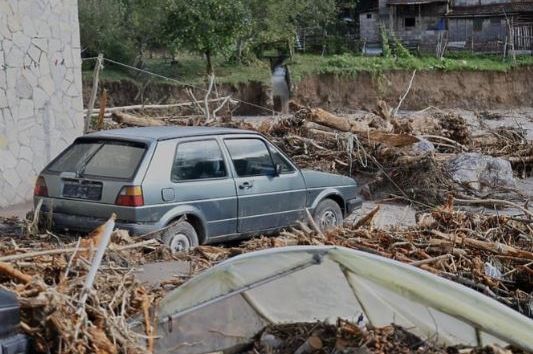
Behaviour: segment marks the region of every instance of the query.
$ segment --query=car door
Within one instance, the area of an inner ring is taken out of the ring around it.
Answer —
[[[218,141],[214,139],[210,139],[178,142],[171,174],[171,179],[177,197],[188,204],[199,209],[206,219],[208,233],[210,237],[232,234],[236,233],[237,220],[236,216],[237,204],[235,197],[235,187]]]
[[[229,167],[219,143],[215,137],[207,137],[202,139],[194,138],[177,141],[163,141],[159,143],[143,187],[158,193],[150,193],[146,195],[150,203],[157,204],[159,208],[163,208],[162,213],[177,211],[186,213],[193,212],[201,215],[206,223],[206,233],[208,237],[214,237],[237,233],[237,203],[235,186]]]
[[[279,151],[265,140],[259,137],[246,137],[232,138],[226,137],[224,142],[232,161],[238,202],[238,231],[242,233],[252,232],[282,227],[290,225],[302,217],[306,202],[305,182],[299,170],[292,165]],[[273,158],[276,158],[281,168],[281,173],[277,174]]]

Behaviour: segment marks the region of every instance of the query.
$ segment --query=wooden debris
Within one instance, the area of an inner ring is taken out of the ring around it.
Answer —
[[[455,347],[436,344],[435,340],[424,340],[414,335],[401,327],[392,325],[383,327],[367,327],[363,324],[358,324],[339,319],[335,324],[321,322],[301,323],[287,323],[267,326],[260,337],[256,340],[251,349],[239,354],[299,354],[322,353],[356,353],[361,354],[380,353],[384,354],[401,353],[417,353],[421,352],[441,354],[458,353],[478,353],[496,353],[500,354],[521,353],[517,350],[498,347],[493,345],[481,348],[461,346]]]
[[[126,113],[120,112],[113,112],[112,117],[113,121],[118,123],[141,127],[158,126],[164,126],[165,124],[163,121],[154,119],[148,118],[137,117]]]
[[[0,274],[7,276],[23,283],[30,283],[32,280],[32,276],[25,274],[22,272],[16,269],[11,265],[6,263],[0,262]]]

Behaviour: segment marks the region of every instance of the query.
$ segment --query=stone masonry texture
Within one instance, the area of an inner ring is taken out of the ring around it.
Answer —
[[[83,125],[83,118],[80,46],[77,0],[0,0],[0,208],[26,201],[32,198],[33,186],[36,178],[45,165],[82,133]]]

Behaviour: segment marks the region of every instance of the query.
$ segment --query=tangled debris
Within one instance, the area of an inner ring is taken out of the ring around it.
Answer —
[[[281,233],[278,237],[252,239],[234,247],[201,246],[188,253],[172,254],[155,239],[133,240],[124,231],[115,231],[82,313],[77,309],[95,248],[98,244],[98,232],[79,243],[50,233],[34,235],[35,225],[24,225],[13,219],[1,220],[0,237],[0,286],[16,292],[21,303],[23,330],[34,338],[38,352],[88,353],[132,353],[149,351],[139,345],[139,335],[128,329],[127,320],[140,316],[145,320],[146,338],[153,338],[151,305],[155,304],[165,291],[174,288],[198,273],[230,257],[255,250],[294,245],[335,245],[366,251],[414,265],[484,293],[528,316],[533,318],[533,215],[526,206],[504,200],[525,200],[522,195],[505,187],[464,184],[454,181],[447,167],[450,160],[462,153],[478,153],[508,160],[515,174],[522,177],[531,175],[533,167],[533,143],[526,139],[525,132],[516,128],[499,128],[475,135],[460,115],[430,111],[423,117],[394,117],[384,103],[379,110],[355,119],[334,115],[324,110],[292,105],[294,114],[256,125],[237,121],[208,123],[259,130],[287,152],[300,166],[350,175],[368,175],[372,180],[367,187],[370,194],[386,193],[427,207],[443,204],[450,191],[463,200],[494,204],[503,203],[522,210],[524,217],[490,216],[454,210],[451,198],[445,205],[419,215],[417,225],[407,228],[377,229],[372,226],[372,219],[380,209],[375,209],[355,223],[325,234],[318,233],[302,224],[301,228]],[[455,352],[453,348],[428,347],[428,343],[416,344],[400,327],[388,327],[370,330],[357,336],[357,343],[349,341],[345,348],[366,343],[366,350],[378,352],[404,352],[418,350]],[[317,328],[323,328],[322,348],[335,348],[339,334],[355,325],[338,322],[336,326],[323,324],[298,324],[266,329],[267,333],[286,338],[287,352],[295,352]],[[181,260],[190,263],[190,274],[162,281],[160,288],[148,288],[136,279],[133,269],[145,263],[162,260]],[[206,124],[201,118],[173,119],[169,122],[187,125]],[[271,353],[259,347],[260,339],[255,349],[261,353]],[[21,231],[32,235],[20,236]]]
[[[417,226],[405,228],[381,229],[372,227],[372,220],[379,211],[378,207],[354,223],[325,234],[319,233],[302,224],[300,228],[282,232],[278,237],[262,237],[249,240],[232,247],[201,246],[189,252],[172,254],[155,239],[133,240],[123,231],[115,231],[101,267],[98,271],[93,291],[89,294],[83,315],[76,312],[85,279],[89,270],[93,249],[97,244],[98,232],[80,242],[70,242],[50,233],[40,236],[0,237],[0,285],[16,292],[21,303],[23,330],[35,338],[38,352],[92,353],[144,352],[139,346],[139,335],[131,331],[126,322],[133,317],[142,317],[145,323],[146,336],[153,337],[151,322],[153,318],[150,309],[164,294],[200,272],[224,260],[237,255],[267,248],[300,245],[336,245],[369,252],[416,266],[477,290],[533,318],[533,231],[530,219],[506,216],[484,215],[454,210],[451,198],[447,204],[428,213],[419,214]],[[185,276],[175,276],[155,288],[146,287],[135,278],[134,267],[158,260],[180,260],[190,263],[190,273]]]
[[[352,225],[347,225],[324,235],[313,231],[304,225],[299,229],[282,232],[280,236],[255,238],[244,242],[238,247],[230,247],[200,246],[189,253],[180,255],[181,259],[191,262],[193,271],[200,271],[208,268],[219,262],[235,255],[267,248],[300,245],[336,245],[368,252],[417,266],[421,268],[472,288],[494,298],[529,317],[533,317],[533,230],[530,220],[506,216],[486,215],[454,210],[451,198],[446,205],[420,215],[416,227],[381,229],[372,227],[372,220],[379,211],[378,207]],[[176,278],[174,285],[180,285],[187,277]]]
[[[22,326],[23,331],[34,338],[36,352],[48,353],[52,352],[71,353],[145,353],[145,348],[140,347],[138,335],[129,330],[127,322],[130,317],[139,313],[144,315],[149,325],[150,319],[149,308],[159,294],[146,288],[135,278],[134,271],[136,265],[154,260],[171,259],[170,252],[155,240],[133,241],[126,232],[119,230],[114,232],[103,263],[98,270],[93,289],[89,294],[84,307],[80,307],[83,287],[91,265],[90,261],[102,235],[102,229],[97,229],[88,237],[73,243],[64,243],[72,240],[63,239],[50,233],[41,236],[19,235],[15,237],[3,236],[0,240],[0,282],[1,286],[15,292],[18,296],[21,308]],[[146,334],[150,333],[150,325]]]
[[[181,125],[214,125],[258,130],[278,145],[301,167],[357,176],[366,176],[372,181],[364,188],[369,196],[376,197],[393,196],[426,207],[444,203],[446,192],[453,191],[464,199],[475,197],[483,199],[487,198],[525,201],[528,197],[509,184],[493,186],[472,181],[464,185],[451,178],[447,162],[462,153],[473,153],[500,158],[511,163],[515,176],[523,178],[530,176],[533,170],[533,142],[527,140],[525,130],[518,127],[504,127],[475,131],[462,116],[456,113],[433,109],[400,117],[383,101],[378,101],[377,110],[354,116],[333,114],[320,108],[308,108],[291,101],[290,106],[292,114],[265,121],[258,125],[229,119],[209,120],[189,117],[166,119],[166,123]],[[135,126],[160,125],[162,121],[149,118],[130,115],[128,120],[118,120],[120,127]],[[480,189],[470,188],[479,184]]]
[[[334,325],[322,322],[308,323],[299,323],[272,325],[265,328],[255,341],[252,349],[241,354],[305,354],[318,353],[322,354],[331,353],[359,354],[374,353],[411,353],[416,352],[449,354],[454,353],[504,353],[521,352],[512,348],[506,349],[494,345],[483,348],[451,347],[445,347],[419,338],[401,327],[393,325],[379,328],[367,328],[363,325],[339,319]]]

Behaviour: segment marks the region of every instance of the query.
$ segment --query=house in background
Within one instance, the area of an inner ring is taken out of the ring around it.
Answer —
[[[533,9],[533,0],[526,1],[484,0],[361,0],[359,7],[360,37],[364,45],[366,52],[370,53],[381,50],[381,38],[380,31],[385,31],[390,37],[391,34],[409,48],[425,52],[434,53],[436,48],[446,42],[449,49],[499,53],[513,48],[518,51],[531,52],[532,47]]]
[[[453,48],[460,48],[477,52],[500,53],[506,50],[514,49],[517,53],[531,53],[533,41],[533,1],[472,0],[454,0],[454,4],[447,15],[448,23],[448,34],[449,46]]]
[[[0,0],[0,208],[26,201],[32,198],[34,182],[44,166],[77,137],[82,134],[83,120],[80,44],[77,0],[60,0],[52,1],[32,0],[16,1]]]

